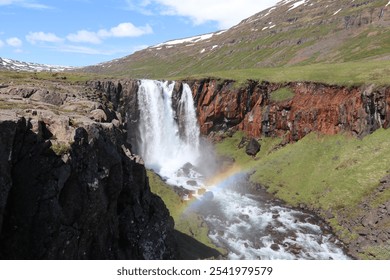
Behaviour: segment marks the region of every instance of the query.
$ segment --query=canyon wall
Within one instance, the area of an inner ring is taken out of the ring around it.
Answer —
[[[137,98],[138,80],[101,80],[78,85],[50,82],[32,85],[3,85],[0,90],[0,258],[5,259],[170,259],[179,257],[174,237],[174,223],[161,199],[151,193],[142,160],[137,155],[137,140],[139,113]],[[249,81],[241,86],[230,80],[205,79],[186,81],[192,89],[202,135],[217,135],[221,132],[240,129],[254,137],[271,136],[284,137],[286,142],[296,141],[313,131],[327,134],[346,133],[361,137],[381,128],[388,128],[390,120],[390,87],[363,86],[359,87],[336,86],[310,82],[276,83]],[[172,105],[177,108],[183,84],[179,81],[174,88]],[[292,94],[283,98],[277,96],[280,89],[286,89]],[[175,117],[180,122],[181,115]]]
[[[390,87],[378,87],[370,86],[354,87],[336,86],[310,82],[276,83],[249,81],[241,87],[236,87],[234,82],[228,81],[204,79],[206,80],[187,81],[191,86],[197,107],[201,132],[206,135],[212,132],[224,130],[234,127],[244,131],[253,137],[268,136],[284,137],[288,141],[297,141],[312,131],[327,134],[334,134],[345,132],[361,137],[370,133],[381,127],[388,128],[390,120]],[[274,101],[273,96],[282,87],[292,92],[293,96],[284,100]]]
[[[145,168],[140,158],[133,154],[127,141],[128,133],[115,98],[127,99],[121,90],[121,97],[116,84],[112,91],[100,91],[87,85],[77,86],[43,84],[38,86],[4,86],[0,92],[0,259],[177,259],[178,255],[174,232],[174,222],[163,202],[159,197],[151,193]]]

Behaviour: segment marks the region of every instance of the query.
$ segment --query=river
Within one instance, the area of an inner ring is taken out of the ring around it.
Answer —
[[[226,248],[228,252],[227,259],[245,259],[249,260],[262,259],[346,259],[350,258],[344,253],[342,244],[330,231],[324,222],[312,214],[288,207],[274,199],[262,189],[253,191],[245,173],[237,172],[211,185],[206,183],[204,172],[212,170],[213,163],[208,166],[206,158],[211,159],[209,147],[201,141],[191,89],[184,83],[176,109],[172,103],[174,83],[146,80],[141,80],[139,86],[138,97],[138,104],[140,111],[138,150],[143,158],[147,167],[153,169],[170,184],[182,187],[192,193],[195,201],[187,211],[195,211],[203,216],[210,228],[209,237],[218,246]]]

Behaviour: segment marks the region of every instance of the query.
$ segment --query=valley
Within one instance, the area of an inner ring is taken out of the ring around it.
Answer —
[[[188,38],[176,39],[145,48],[123,58],[77,69],[27,63],[0,58],[0,259],[363,259],[390,260],[390,143],[389,139],[390,111],[390,6],[387,0],[326,1],[310,0],[285,0],[248,18],[231,28]],[[260,146],[256,152],[248,153],[246,147],[253,142]]]

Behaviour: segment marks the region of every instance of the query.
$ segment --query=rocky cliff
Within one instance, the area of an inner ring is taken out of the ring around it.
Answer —
[[[107,90],[103,92],[85,85],[71,85],[47,82],[28,86],[6,85],[0,89],[0,259],[168,259],[177,258],[177,250],[173,235],[174,222],[161,199],[151,193],[144,166],[139,158],[133,154],[127,140],[126,128],[120,113],[117,92]],[[121,100],[126,103],[126,94],[122,91]],[[111,88],[108,83],[106,89]]]
[[[274,83],[250,81],[242,87],[236,87],[233,81],[207,80],[189,81],[193,90],[199,116],[200,127],[203,134],[236,128],[242,130],[255,137],[266,136],[284,137],[288,141],[296,141],[302,138],[310,132],[318,132],[326,134],[335,134],[343,132],[350,133],[357,136],[364,136],[381,127],[389,128],[390,116],[390,88],[369,86],[353,87],[336,86],[310,82]],[[286,90],[289,94],[285,95]]]
[[[169,259],[178,257],[173,231],[173,221],[161,199],[151,193],[142,160],[135,155],[137,150],[137,129],[139,118],[137,100],[138,82],[134,80],[103,80],[70,85],[66,81],[58,82],[31,83],[27,85],[2,84],[0,91],[0,259]],[[362,137],[381,127],[388,128],[390,120],[390,87],[359,86],[348,87],[309,82],[277,83],[250,81],[240,86],[229,80],[204,79],[185,81],[191,86],[198,113],[199,124],[204,135],[210,135],[217,139],[229,131],[242,130],[254,137],[272,136],[283,137],[286,143],[300,140],[311,131],[329,134],[345,133]],[[182,84],[177,82],[173,95],[173,106],[178,106]]]

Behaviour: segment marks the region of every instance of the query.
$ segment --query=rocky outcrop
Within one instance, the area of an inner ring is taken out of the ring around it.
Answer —
[[[260,150],[261,146],[259,142],[256,139],[252,138],[251,138],[245,149],[246,153],[247,154],[251,156],[256,156],[257,154]]]
[[[207,135],[213,132],[227,131],[232,128],[243,130],[251,137],[271,136],[276,137],[283,137],[288,141],[296,141],[302,138],[310,132],[318,132],[326,134],[334,134],[345,132],[361,137],[370,133],[381,127],[388,128],[390,121],[390,88],[369,86],[353,87],[339,86],[308,82],[278,83],[261,82],[249,80],[245,85],[237,86],[234,81],[228,80],[203,79],[199,80],[186,81],[191,87],[197,109],[200,128],[202,134]],[[108,119],[109,122],[119,116],[126,127],[128,142],[133,144],[134,151],[136,151],[136,129],[138,125],[139,113],[137,100],[138,82],[134,80],[124,80],[122,81],[95,81],[88,84],[100,96],[107,101],[111,102],[116,115]],[[178,108],[182,86],[182,83],[176,83],[172,105],[176,112],[181,112]],[[291,98],[279,100],[273,97],[281,89],[289,89],[293,94]],[[93,114],[102,117],[95,110]],[[180,116],[176,115],[178,120],[180,128]]]
[[[385,201],[382,203],[377,203],[377,198],[390,189],[390,174],[380,180],[380,185],[361,202],[357,205],[358,213],[354,219],[346,219],[342,213],[338,213],[339,219],[342,220],[342,227],[348,229],[348,231],[356,233],[358,237],[350,241],[349,248],[350,253],[355,256],[365,256],[365,258],[379,258],[384,256],[378,256],[379,252],[376,250],[372,250],[372,247],[382,247],[384,251],[388,251],[389,245],[388,241],[390,240],[390,230],[389,226],[390,222],[390,200]]]
[[[249,81],[244,87],[236,88],[233,81],[205,80],[190,81],[197,107],[201,131],[204,135],[214,131],[228,130],[233,127],[244,131],[251,137],[272,136],[283,137],[289,141],[296,141],[302,138],[310,132],[318,132],[326,134],[335,134],[344,132],[363,137],[381,127],[388,128],[390,120],[390,87],[376,88],[372,86],[364,87],[354,87],[336,86],[317,83],[306,82],[286,83],[282,84],[263,82]],[[285,88],[293,92],[293,97],[283,100],[276,101],[273,97],[281,88]]]
[[[43,95],[35,100],[22,95],[24,91],[17,87],[12,86],[1,89],[0,96],[0,210],[0,259],[177,259],[177,251],[173,228],[174,223],[162,200],[150,191],[145,169],[140,158],[133,154],[127,140],[126,123],[122,121],[119,105],[125,103],[115,103],[117,95],[109,95],[87,85],[80,86],[63,86],[54,102],[46,103]],[[49,97],[56,95],[48,92]],[[122,101],[127,96],[121,96]]]
[[[137,139],[139,114],[137,94],[139,85],[137,80],[125,80],[121,81],[104,80],[102,81],[92,81],[87,83],[88,87],[92,88],[97,95],[110,103],[122,122],[125,130],[127,141],[132,146],[132,150],[134,153],[138,153],[137,146]]]

